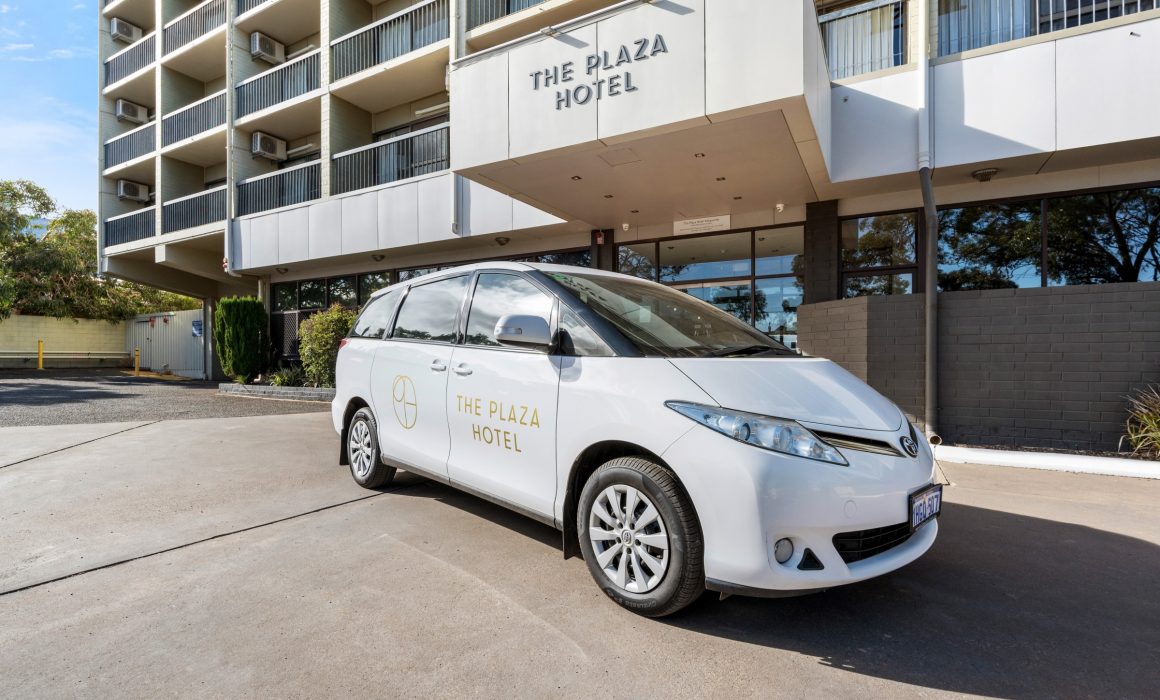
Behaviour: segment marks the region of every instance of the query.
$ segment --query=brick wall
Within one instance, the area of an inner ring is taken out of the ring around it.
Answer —
[[[41,339],[45,341],[46,367],[101,365],[111,364],[122,365],[127,361],[126,344],[126,327],[124,322],[110,323],[104,321],[59,319],[36,316],[14,315],[0,322],[0,367],[36,367],[37,341]]]
[[[838,294],[839,244],[838,203],[835,199],[816,203],[807,204],[804,237],[804,277],[803,300],[806,305],[836,299]]]
[[[942,293],[939,297],[939,433],[948,443],[1109,450],[1116,450],[1126,418],[1126,396],[1135,389],[1160,382],[1160,283],[1138,283],[1014,290],[994,290]],[[799,310],[799,336],[804,351],[835,360],[898,403],[910,415],[921,418],[923,373],[922,295],[854,299],[804,305]]]

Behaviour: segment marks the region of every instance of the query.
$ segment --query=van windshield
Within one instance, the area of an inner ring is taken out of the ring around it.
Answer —
[[[614,276],[553,272],[544,273],[571,292],[575,298],[613,325],[646,355],[670,357],[728,357],[781,355],[798,356],[795,352],[720,309],[686,294],[655,283]]]

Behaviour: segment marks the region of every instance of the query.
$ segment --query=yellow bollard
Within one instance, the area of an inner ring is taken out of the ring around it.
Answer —
[[[134,376],[140,377],[140,348],[135,346],[134,353]]]
[[[44,343],[43,339],[38,339],[38,370],[44,370],[44,365],[43,361],[44,359]]]

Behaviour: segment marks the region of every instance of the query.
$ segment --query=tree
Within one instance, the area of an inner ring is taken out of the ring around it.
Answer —
[[[28,181],[0,181],[0,320],[14,312],[63,318],[82,318],[115,321],[146,313],[201,308],[199,300],[133,283],[96,277],[97,257],[96,214],[89,210],[57,210],[52,200],[42,188]],[[33,218],[49,216],[46,235],[38,240],[28,227]]]
[[[221,299],[216,308],[213,327],[216,350],[224,373],[240,383],[246,384],[265,369],[268,349],[266,334],[268,319],[263,303],[255,297],[229,297]]]

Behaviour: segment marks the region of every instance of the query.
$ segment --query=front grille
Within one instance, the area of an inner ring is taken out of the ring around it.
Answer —
[[[833,545],[841,557],[847,564],[873,557],[905,542],[912,534],[909,523],[901,524],[859,531],[840,533],[833,537]]]

